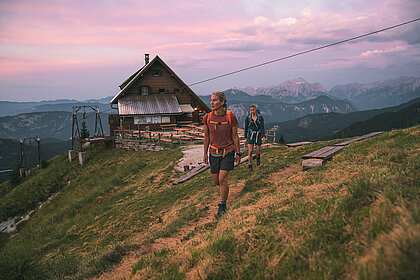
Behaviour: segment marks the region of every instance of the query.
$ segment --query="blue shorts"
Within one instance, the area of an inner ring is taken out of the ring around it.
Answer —
[[[256,138],[251,139],[250,137],[247,137],[247,143],[251,145],[255,145],[260,146],[262,145],[262,137],[258,137],[255,139]]]

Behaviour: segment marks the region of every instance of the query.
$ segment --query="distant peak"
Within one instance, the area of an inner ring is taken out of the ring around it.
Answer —
[[[301,78],[299,78],[292,81],[293,82],[297,83],[295,84],[300,84],[307,83],[305,79]]]

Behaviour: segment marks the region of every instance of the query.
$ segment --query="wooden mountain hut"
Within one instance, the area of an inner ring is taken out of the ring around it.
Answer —
[[[145,54],[145,65],[126,80],[119,86],[120,90],[110,102],[111,107],[118,106],[118,115],[109,115],[110,135],[115,136],[115,131],[120,129],[129,130],[156,130],[173,125],[190,122],[195,123],[199,123],[205,113],[210,112],[210,108],[195,94],[158,55],[153,60],[149,62],[149,55]]]

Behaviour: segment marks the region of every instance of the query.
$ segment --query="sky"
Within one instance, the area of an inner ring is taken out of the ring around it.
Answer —
[[[152,60],[158,54],[179,76],[188,85],[233,71],[384,28],[420,17],[420,6],[417,0],[309,0],[294,1],[272,0],[222,0],[203,1],[170,0],[160,1],[126,0],[71,0],[0,0],[0,101],[33,101],[63,99],[85,100],[116,95],[119,90],[118,86],[128,77],[144,65],[144,54],[149,53]],[[312,83],[318,82],[328,90],[337,84],[367,83],[406,76],[420,76],[420,21],[411,24],[354,41],[278,62],[190,87],[199,95],[207,95],[217,90],[224,90],[235,87],[268,87],[277,85],[287,80],[303,78]]]

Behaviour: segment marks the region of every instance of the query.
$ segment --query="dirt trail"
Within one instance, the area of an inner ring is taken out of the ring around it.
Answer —
[[[178,161],[174,167],[175,171],[180,172],[184,171],[184,166],[188,165],[190,169],[191,169],[201,164],[205,164],[203,162],[203,153],[204,149],[202,144],[198,145],[190,145],[185,147],[182,152],[184,153],[183,158]]]
[[[175,233],[169,237],[156,239],[153,243],[147,243],[142,245],[139,249],[135,250],[124,256],[119,264],[111,268],[112,270],[106,272],[99,277],[93,279],[101,280],[130,278],[132,266],[136,264],[139,259],[143,257],[149,256],[154,252],[165,248],[171,250],[180,250],[181,246],[186,246],[187,242],[180,241],[190,233],[193,232],[196,228],[214,221],[218,208],[218,204],[221,199],[217,196],[209,205],[200,205],[208,207],[205,215],[199,219],[199,221],[185,225]],[[229,201],[235,201],[240,194],[245,184],[245,180],[241,180],[234,185],[230,187],[229,197]],[[296,173],[301,169],[294,165],[279,172],[288,177]],[[142,243],[142,239],[144,236],[144,231],[132,237],[129,241],[135,244]],[[162,224],[152,224],[149,230],[150,232],[162,227]],[[196,272],[192,273],[187,273],[187,279],[196,279]],[[165,221],[166,217],[165,216],[161,218]],[[166,213],[169,215],[172,213]]]
[[[165,248],[172,250],[178,248],[184,244],[181,240],[198,227],[211,222],[215,220],[215,214],[218,208],[217,205],[221,198],[217,197],[207,207],[206,215],[202,217],[198,221],[184,226],[171,236],[166,238],[160,238],[155,240],[152,244],[148,243],[144,244],[138,249],[129,253],[130,254],[124,256],[121,262],[110,271],[108,271],[99,277],[93,279],[100,279],[100,280],[129,278],[131,273],[132,267],[140,258],[151,255],[153,251],[157,251]],[[237,199],[244,186],[244,182],[242,181],[230,188],[229,199],[230,201]],[[140,233],[129,240],[132,242],[138,240],[140,241],[144,234],[145,233]],[[161,224],[152,224],[150,230],[155,228]],[[166,220],[164,216],[162,220]]]

